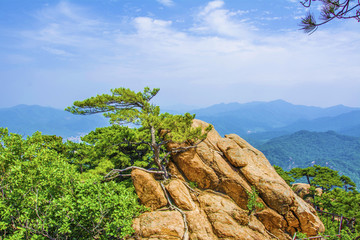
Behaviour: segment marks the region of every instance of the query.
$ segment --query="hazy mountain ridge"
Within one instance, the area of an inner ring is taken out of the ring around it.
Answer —
[[[356,133],[360,133],[360,108],[355,108],[339,105],[327,108],[316,107],[310,106],[296,105],[280,100],[269,102],[255,102],[242,104],[238,103],[220,104],[214,105],[207,108],[194,110],[190,113],[196,113],[196,118],[212,123],[222,135],[232,133],[236,133],[246,138],[262,140],[261,134],[268,133],[269,139],[278,136],[279,131],[283,135],[301,130],[322,131],[333,130],[348,134],[350,130]],[[273,131],[274,135],[270,135]],[[354,136],[360,136],[357,134]]]
[[[245,104],[233,103],[215,105],[207,108],[190,111],[192,113],[197,113],[196,118],[206,121],[214,125],[215,129],[222,135],[230,133],[238,134],[264,153],[271,163],[282,166],[286,169],[293,167],[303,167],[318,164],[338,170],[354,179],[360,186],[360,109],[340,105],[328,108],[311,107],[294,105],[281,100],[270,102],[256,102]],[[74,137],[88,133],[98,127],[108,126],[108,120],[100,114],[91,116],[77,116],[62,110],[46,107],[22,105],[9,108],[0,108],[0,127],[7,127],[12,132],[26,135],[30,135],[36,131],[51,135],[57,135],[65,138]],[[339,131],[337,133],[328,130]],[[175,113],[181,110],[174,110]],[[357,137],[344,136],[352,135]],[[303,131],[309,130],[317,132]]]
[[[319,131],[323,131],[332,130],[341,133],[346,133],[349,135],[358,136],[355,131],[352,133],[351,129],[358,129],[360,122],[360,110],[356,111],[345,113],[341,114],[337,116],[331,117],[325,117],[319,118],[312,120],[301,120],[294,123],[282,129],[291,132],[302,130]]]
[[[36,105],[18,105],[10,108],[0,108],[0,127],[4,127],[8,128],[10,132],[18,133],[24,135],[30,135],[37,131],[39,131],[45,134],[61,136],[65,138],[70,137],[74,137],[88,133],[98,127],[108,126],[108,121],[100,115],[94,116],[77,116],[63,110],[56,109],[49,107],[44,107]]]
[[[195,113],[197,118],[213,124],[221,135],[232,133],[238,134],[255,145],[257,141],[263,142],[279,136],[292,133],[300,130],[319,131],[324,131],[333,130],[346,135],[360,136],[360,108],[352,108],[341,105],[325,108],[299,105],[295,105],[282,100],[267,102],[261,102],[217,104],[206,108],[196,109],[188,112]],[[99,114],[91,116],[77,116],[61,110],[48,107],[21,105],[9,108],[0,108],[0,127],[7,127],[12,131],[26,135],[31,134],[36,131],[41,131],[47,134],[54,134],[67,137],[72,136],[77,136],[82,133],[86,133],[98,127],[104,126],[108,125],[108,121]],[[190,107],[188,105],[182,109],[179,105],[175,110],[168,109],[165,111],[180,114]]]
[[[271,164],[280,166],[286,170],[296,167],[304,167],[311,166],[315,164],[323,166],[327,166],[340,172],[350,177],[360,186],[360,138],[349,136],[339,134],[333,131],[323,132],[312,132],[303,130],[291,134],[271,139],[263,145],[255,146],[266,155]]]

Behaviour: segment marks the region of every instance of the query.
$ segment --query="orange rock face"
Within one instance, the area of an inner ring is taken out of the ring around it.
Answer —
[[[181,180],[175,180],[171,181],[166,187],[167,190],[174,201],[175,205],[181,209],[188,210],[195,210],[196,206],[190,195],[189,191],[182,182]]]
[[[138,231],[137,234],[143,239],[181,239],[184,234],[184,223],[182,217],[180,213],[176,211],[159,211],[157,212],[150,212],[142,214],[136,222],[134,223],[138,225],[133,227]]]
[[[146,172],[142,171],[138,169],[136,169],[132,171],[131,175],[134,185],[137,194],[142,204],[154,210],[167,205],[167,200],[163,191],[160,185],[154,178],[152,175]]]
[[[195,240],[230,239],[262,240],[273,239],[290,239],[295,232],[303,232],[310,236],[316,235],[320,232],[324,231],[324,227],[313,208],[302,199],[295,194],[270,164],[263,154],[238,136],[233,134],[227,135],[223,139],[214,129],[209,132],[206,140],[199,144],[196,149],[173,155],[169,167],[169,171],[174,177],[163,183],[172,202],[181,211],[153,211],[142,215],[134,221],[135,239],[191,239]],[[133,170],[132,176],[136,191],[142,203],[154,210],[167,205],[167,201],[159,183],[151,175],[140,170]],[[257,201],[262,203],[263,207],[250,212],[248,208],[249,196],[253,186],[259,194]],[[194,120],[193,126],[206,128],[208,124],[198,120]],[[195,182],[200,189],[190,190],[186,181]],[[169,149],[177,147],[176,145],[168,145]]]

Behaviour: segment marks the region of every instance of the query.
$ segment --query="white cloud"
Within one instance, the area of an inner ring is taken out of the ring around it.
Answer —
[[[35,16],[38,20],[39,27],[35,30],[30,30],[22,31],[21,34],[30,41],[26,44],[28,44],[55,55],[66,57],[83,57],[86,55],[94,54],[94,52],[87,52],[91,49],[95,49],[101,46],[105,46],[110,42],[106,39],[109,35],[109,31],[117,31],[113,26],[109,28],[111,24],[103,21],[90,14],[84,9],[71,3],[63,1],[52,7],[47,7],[37,12]]]
[[[76,54],[78,61],[77,76],[83,76],[78,81],[95,83],[100,86],[109,85],[113,87],[123,86],[137,89],[147,85],[164,89],[164,97],[172,99],[177,102],[185,101],[189,104],[196,101],[200,104],[211,104],[222,101],[248,101],[245,99],[267,100],[283,98],[296,102],[314,86],[320,91],[321,86],[333,86],[332,90],[328,87],[322,88],[332,94],[338,89],[347,89],[348,93],[340,93],[328,98],[333,102],[350,95],[360,88],[360,81],[356,76],[360,75],[358,64],[360,57],[357,50],[360,46],[360,33],[338,29],[334,32],[318,30],[315,34],[309,36],[299,31],[290,32],[279,35],[266,35],[259,31],[255,31],[253,26],[242,21],[240,12],[227,10],[223,1],[212,1],[198,11],[193,28],[178,30],[171,21],[142,16],[130,19],[125,25],[134,27],[129,31],[124,31],[120,26],[103,20],[99,20],[82,9],[68,3],[62,3],[52,8],[48,8],[40,12],[40,29],[26,31],[27,40],[37,47],[57,56],[73,59]],[[314,92],[308,97],[310,102],[319,98]]]
[[[210,13],[210,12],[223,7],[225,3],[223,2],[225,1],[218,0],[214,0],[216,1],[212,1],[208,3],[202,11],[200,11],[199,15],[206,15]]]
[[[197,22],[192,29],[194,32],[202,34],[216,34],[225,37],[241,37],[245,38],[250,36],[253,28],[245,19],[237,19],[236,16],[243,15],[247,11],[231,11],[224,8],[224,1],[215,0],[208,3],[204,8],[200,10],[197,16]]]
[[[170,7],[174,5],[174,2],[171,0],[158,0],[156,1],[163,5],[167,7]]]
[[[172,22],[170,21],[166,21],[155,19],[154,19],[147,17],[138,17],[134,19],[134,23],[136,28],[138,32],[143,33],[153,33],[151,34],[158,33],[162,33],[168,31],[168,28],[171,26]]]
[[[55,22],[59,22],[66,25],[63,27],[72,29],[76,28],[80,31],[90,31],[94,30],[94,27],[98,27],[100,24],[99,20],[94,19],[87,14],[85,9],[78,6],[65,1],[60,1],[55,7],[51,7],[45,8],[37,12],[36,16],[40,21]],[[72,23],[75,26],[71,27]]]

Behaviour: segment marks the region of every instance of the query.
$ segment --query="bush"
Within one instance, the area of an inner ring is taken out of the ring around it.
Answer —
[[[44,142],[44,136],[38,133],[24,140],[20,135],[8,133],[6,129],[0,129],[0,238],[11,239],[120,239],[133,233],[132,225],[132,219],[146,209],[139,205],[133,188],[126,187],[125,184],[112,182],[101,182],[100,176],[88,174],[85,180],[74,166],[68,163],[68,160],[53,147],[54,142],[50,141]]]

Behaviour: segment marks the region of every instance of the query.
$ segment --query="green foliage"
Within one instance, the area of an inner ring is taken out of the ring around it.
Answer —
[[[81,171],[89,171],[104,175],[114,168],[124,168],[130,166],[147,167],[151,158],[150,147],[144,144],[133,144],[137,142],[141,142],[140,137],[140,132],[138,128],[132,128],[116,125],[109,126],[111,127],[98,128],[87,135],[81,138],[83,142],[79,144],[77,143],[68,142],[69,150],[69,157],[74,163],[78,164]]]
[[[136,93],[128,89],[120,88],[112,90],[112,95],[101,95],[76,103],[67,110],[76,114],[90,114],[102,112],[114,125],[109,127],[97,129],[82,138],[83,143],[63,142],[62,138],[54,136],[46,136],[38,132],[24,140],[21,135],[9,133],[7,129],[0,128],[0,239],[121,239],[132,234],[132,219],[147,209],[139,205],[131,180],[104,182],[103,177],[108,171],[114,168],[125,168],[129,166],[137,166],[149,168],[156,166],[166,174],[167,157],[169,153],[164,146],[169,143],[192,143],[204,139],[211,126],[204,131],[200,128],[190,128],[195,115],[188,114],[180,115],[173,115],[166,113],[160,113],[160,107],[148,103],[160,90],[145,88],[143,92]],[[133,128],[116,125],[124,123],[139,124],[139,128]]]
[[[329,236],[331,237],[326,237],[326,239],[333,240],[337,240],[340,238],[337,236],[339,233],[339,219],[334,220],[331,216],[321,215],[323,214],[319,215],[319,216],[325,227],[325,232],[321,234],[323,235],[321,236]],[[341,232],[340,231],[341,237],[341,239],[349,240],[353,240],[357,237],[360,236],[360,231],[355,229],[355,231],[346,226],[345,221],[344,221]]]
[[[314,165],[326,166],[332,169],[337,169],[340,173],[349,177],[358,185],[360,184],[360,139],[356,137],[352,137],[341,135],[331,131],[327,132],[318,132],[300,131],[293,134],[272,139],[266,143],[257,148],[262,151],[269,160],[271,164],[280,166],[286,171],[287,171],[295,167],[304,168]]]
[[[159,107],[156,107],[148,102],[158,93],[160,89],[156,89],[151,90],[150,88],[146,87],[143,92],[136,93],[130,89],[122,88],[111,89],[112,95],[107,94],[97,95],[96,97],[92,97],[83,101],[75,101],[74,106],[66,108],[65,110],[76,114],[85,114],[104,113],[105,116],[110,118],[111,123],[127,123],[131,122],[137,124],[145,125],[151,117],[151,115],[158,115],[160,111]]]
[[[300,232],[296,232],[296,239],[300,239],[307,238],[307,235],[304,233]]]
[[[258,193],[255,187],[253,186],[251,186],[251,191],[246,191],[246,192],[248,196],[248,201],[247,206],[249,211],[249,215],[253,212],[257,210],[258,209],[263,209],[264,207],[264,205],[260,202],[258,202]]]
[[[153,127],[157,132],[157,137],[177,142],[182,142],[194,139],[204,138],[204,134],[201,134],[201,129],[199,128],[194,129],[190,128],[192,121],[195,116],[188,113],[181,115],[174,115],[167,113],[160,113],[160,108],[148,102],[159,92],[159,89],[151,89],[146,87],[143,92],[136,93],[130,89],[122,88],[111,89],[112,95],[105,94],[90,98],[83,101],[75,101],[73,106],[65,109],[67,111],[77,114],[86,114],[104,113],[104,116],[109,117],[111,124],[124,124],[133,123],[141,126],[138,133],[141,133],[144,141],[149,141],[151,136],[150,131]]]
[[[340,176],[337,171],[331,169],[327,167],[317,166],[319,165],[313,165],[315,166],[304,168],[294,168],[289,172],[291,176],[295,179],[300,179],[298,178],[306,177],[309,185],[316,187],[320,187],[324,191],[328,191],[334,187],[343,187],[345,183],[354,187],[357,186],[352,182],[350,178],[346,176]]]
[[[356,189],[355,183],[347,176],[340,176],[337,171],[328,168],[315,165],[316,166],[305,168],[295,168],[288,172],[283,171],[296,179],[300,179],[305,176],[310,185],[310,195],[313,197],[314,203],[317,207],[323,211],[337,215],[336,222],[332,215],[319,212],[321,219],[325,226],[326,232],[323,234],[333,236],[338,235],[340,215],[349,219],[356,218],[354,219],[360,219],[360,193]],[[342,239],[353,239],[357,236],[359,236],[360,230],[360,224],[351,224],[344,220],[342,235]],[[320,187],[324,190],[321,196],[317,195],[315,189],[316,187]]]
[[[81,114],[85,115],[89,114],[102,113],[109,118],[112,124],[135,124],[140,126],[139,128],[130,130],[129,127],[115,127],[99,129],[83,138],[83,140],[95,146],[95,154],[97,159],[105,158],[110,160],[115,166],[123,168],[127,166],[133,166],[139,164],[143,167],[146,162],[148,168],[155,164],[159,170],[164,171],[164,175],[167,175],[166,169],[168,152],[164,145],[172,142],[181,143],[187,142],[192,143],[202,140],[206,137],[207,132],[211,130],[211,124],[204,133],[200,127],[196,128],[190,127],[195,116],[188,113],[181,115],[174,115],[167,113],[160,113],[160,108],[150,103],[150,101],[160,90],[146,87],[143,92],[135,92],[129,89],[123,88],[112,89],[110,94],[98,95],[82,101],[76,101],[72,107],[65,108],[66,110],[75,114]]]
[[[276,171],[285,181],[290,187],[292,185],[290,184],[296,180],[292,177],[291,177],[289,172],[283,170],[281,167],[275,165],[272,167],[274,167]]]
[[[322,209],[326,209],[326,211],[333,212],[339,215],[342,215],[346,217],[351,218],[356,217],[354,218],[360,219],[360,196],[359,192],[355,191],[348,191],[338,188],[323,193],[320,199],[319,197],[317,203]]]
[[[188,183],[191,188],[197,188],[198,186],[198,184],[196,182],[190,181]]]
[[[102,239],[120,239],[133,233],[131,226],[133,217],[145,209],[139,205],[133,189],[121,184],[113,182],[101,182],[100,176],[94,175],[89,175],[85,179],[76,169],[76,165],[70,163],[66,156],[66,144],[62,144],[59,138],[51,136],[45,136],[37,133],[26,139],[17,134],[8,133],[7,129],[0,128],[0,179],[1,183],[0,202],[0,236],[5,239],[89,239],[93,238]]]
[[[356,189],[356,185],[350,178],[350,177],[342,175],[340,178],[340,182],[341,181],[343,182],[343,186],[347,192],[349,190],[354,191]]]

